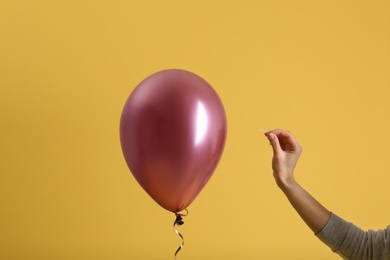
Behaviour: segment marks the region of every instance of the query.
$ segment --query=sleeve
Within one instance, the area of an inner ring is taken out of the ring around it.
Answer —
[[[315,235],[334,252],[341,256],[344,259],[360,259],[364,260],[373,259],[390,259],[390,225],[385,229],[376,231],[372,230],[365,231],[351,223],[344,220],[331,212],[331,216],[328,222],[320,232]]]

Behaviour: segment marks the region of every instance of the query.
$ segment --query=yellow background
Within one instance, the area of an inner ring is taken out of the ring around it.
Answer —
[[[228,136],[223,157],[212,179],[190,207],[190,213],[180,230],[186,240],[185,246],[178,256],[180,260],[205,259],[339,259],[316,238],[294,211],[274,182],[270,165],[271,151],[267,141],[257,129],[285,128],[293,132],[305,149],[295,175],[304,187],[332,211],[363,228],[383,228],[390,224],[389,188],[390,106],[390,3],[386,1],[17,1],[2,0],[0,7],[0,259],[171,259],[181,240],[172,230],[174,215],[158,206],[138,185],[125,164],[119,142],[119,120],[124,103],[134,87],[147,76],[162,69],[179,68],[191,71],[206,79],[221,96],[228,116]]]

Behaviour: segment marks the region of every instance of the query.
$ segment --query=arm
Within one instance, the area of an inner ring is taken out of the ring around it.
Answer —
[[[324,243],[333,251],[338,254],[344,259],[390,259],[390,225],[386,229],[375,231],[373,230],[365,231],[351,223],[344,220],[332,213],[332,214],[305,190],[294,180],[294,170],[297,162],[302,151],[302,148],[290,132],[283,130],[272,130],[265,134],[270,142],[273,149],[272,167],[275,180],[278,186],[284,193],[294,208],[305,222],[323,243]]]
[[[299,184],[294,178],[294,170],[302,150],[302,148],[291,133],[287,131],[278,129],[270,131],[265,134],[269,141],[273,149],[273,154],[272,165],[274,178],[278,186],[286,196],[293,207],[308,226],[314,233],[318,233],[327,223],[331,215],[329,211],[323,206],[302,187]]]

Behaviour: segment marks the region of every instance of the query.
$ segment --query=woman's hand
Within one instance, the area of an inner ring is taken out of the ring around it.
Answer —
[[[273,149],[273,155],[272,162],[273,174],[276,182],[278,186],[282,189],[294,182],[294,170],[299,158],[302,151],[302,148],[296,140],[294,136],[289,131],[278,129],[269,131],[265,134],[269,141]]]

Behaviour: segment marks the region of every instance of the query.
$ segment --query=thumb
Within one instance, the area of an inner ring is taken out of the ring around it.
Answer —
[[[271,132],[270,132],[266,134],[267,137],[270,142],[271,147],[272,146],[274,154],[276,155],[281,153],[282,151],[282,149],[280,145],[279,140],[277,136]]]

